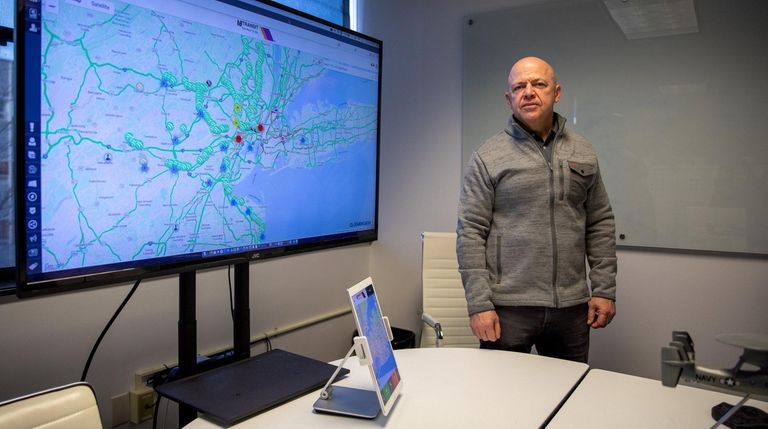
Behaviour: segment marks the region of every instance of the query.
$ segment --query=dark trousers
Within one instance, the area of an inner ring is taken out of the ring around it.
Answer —
[[[587,303],[565,308],[555,308],[520,306],[497,306],[495,310],[499,316],[501,328],[501,338],[495,342],[481,341],[481,348],[503,350],[530,353],[534,345],[539,355],[586,363],[588,359],[590,327],[587,323],[588,305]]]

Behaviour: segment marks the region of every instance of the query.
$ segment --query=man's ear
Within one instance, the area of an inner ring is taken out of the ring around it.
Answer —
[[[555,90],[555,103],[559,102],[561,95],[561,86],[558,84],[557,83]]]
[[[510,109],[512,109],[513,103],[513,98],[509,92],[505,92],[505,97],[507,104]]]

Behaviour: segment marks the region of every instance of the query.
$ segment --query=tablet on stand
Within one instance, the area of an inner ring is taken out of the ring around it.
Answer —
[[[354,344],[340,364],[338,372],[354,350],[361,364],[369,367],[374,389],[373,391],[332,385],[337,375],[333,375],[321,392],[320,397],[313,406],[316,411],[321,412],[374,419],[380,411],[386,416],[392,408],[403,386],[391,344],[392,332],[387,318],[383,317],[372,280],[370,277],[347,289],[358,331],[360,336],[354,338]]]

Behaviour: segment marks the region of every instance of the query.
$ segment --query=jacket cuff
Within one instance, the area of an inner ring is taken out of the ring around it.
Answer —
[[[471,304],[468,303],[468,312],[469,316],[486,311],[494,310],[495,306],[490,302],[483,302],[485,303]]]
[[[593,292],[591,297],[599,297],[607,299],[609,299],[615,302],[616,300],[615,293],[607,293],[597,292]]]

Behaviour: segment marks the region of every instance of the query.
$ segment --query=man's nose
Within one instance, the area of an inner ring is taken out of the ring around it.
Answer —
[[[529,98],[533,96],[534,94],[533,87],[529,81],[528,83],[526,83],[523,94],[526,98]]]

